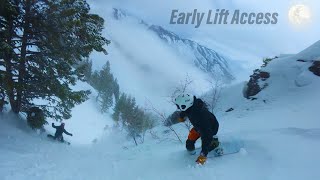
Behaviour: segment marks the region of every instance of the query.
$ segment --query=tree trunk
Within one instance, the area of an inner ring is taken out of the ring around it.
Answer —
[[[2,112],[5,104],[5,98],[4,95],[1,99],[0,97],[0,114]],[[2,94],[2,93],[1,92],[1,94]]]
[[[18,113],[19,112],[21,111],[22,99],[25,84],[24,83],[24,77],[26,73],[26,68],[27,54],[27,50],[28,36],[30,33],[30,14],[31,4],[31,0],[26,0],[25,14],[24,18],[23,31],[22,41],[21,48],[21,53],[18,70],[19,72],[17,86],[17,91],[16,106],[14,112]]]
[[[13,51],[8,50],[4,52],[4,63],[6,70],[4,77],[4,87],[6,90],[7,95],[9,99],[9,102],[11,106],[13,112],[16,112],[16,104],[14,92],[15,92],[14,88],[13,73],[12,75],[13,67],[12,61],[13,57]],[[7,43],[12,46],[12,41],[14,33],[14,22],[12,18],[11,17],[8,21],[8,35],[6,39]]]
[[[136,137],[134,136],[132,136],[136,146],[138,146],[138,144],[136,140]]]

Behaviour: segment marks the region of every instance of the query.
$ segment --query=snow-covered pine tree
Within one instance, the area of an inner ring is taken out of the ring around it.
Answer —
[[[89,13],[90,8],[88,4],[85,0],[48,0],[44,1],[24,0],[1,0],[0,23],[1,23],[0,34],[0,63],[1,77],[3,82],[2,87],[14,113],[25,112],[32,106],[35,99],[43,99],[49,102],[44,105],[39,106],[44,110],[46,117],[51,117],[57,120],[66,119],[70,118],[70,114],[71,108],[87,99],[88,91],[74,91],[69,87],[75,84],[81,74],[72,67],[83,59],[88,57],[93,50],[100,52],[107,53],[103,46],[110,43],[100,34],[103,28],[104,20],[97,15]]]

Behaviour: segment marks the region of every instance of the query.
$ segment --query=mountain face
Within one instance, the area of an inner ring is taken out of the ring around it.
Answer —
[[[192,40],[183,38],[176,34],[160,26],[155,25],[151,25],[140,19],[120,9],[114,9],[113,14],[113,19],[119,20],[130,17],[136,19],[139,24],[146,26],[147,29],[153,32],[180,56],[184,57],[186,61],[193,63],[198,68],[202,71],[208,74],[215,79],[221,80],[225,82],[229,82],[234,79],[227,60],[221,55],[212,49],[211,49]]]

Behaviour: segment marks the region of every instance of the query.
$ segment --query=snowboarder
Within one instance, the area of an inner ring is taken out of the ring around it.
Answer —
[[[201,100],[192,95],[188,94],[181,94],[175,98],[175,103],[177,107],[181,112],[180,113],[179,121],[184,122],[188,117],[193,126],[189,133],[188,138],[186,141],[186,148],[191,154],[195,154],[195,143],[201,136],[202,144],[202,149],[200,154],[196,161],[199,164],[203,165],[206,161],[208,153],[214,149],[219,146],[219,139],[215,136],[217,133],[219,128],[219,124],[215,116],[208,109],[205,103]]]
[[[55,136],[54,134],[53,139],[55,139],[56,141],[56,139],[62,142],[64,142],[63,133],[67,134],[68,135],[73,136],[73,134],[66,131],[64,127],[65,127],[65,123],[61,123],[61,125],[59,126],[55,126],[53,122],[52,125],[52,127],[56,129]]]

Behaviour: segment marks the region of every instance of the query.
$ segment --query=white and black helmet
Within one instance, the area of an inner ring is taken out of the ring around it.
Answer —
[[[178,109],[182,111],[185,111],[193,105],[194,100],[194,96],[190,94],[182,94],[178,96],[174,99]]]

